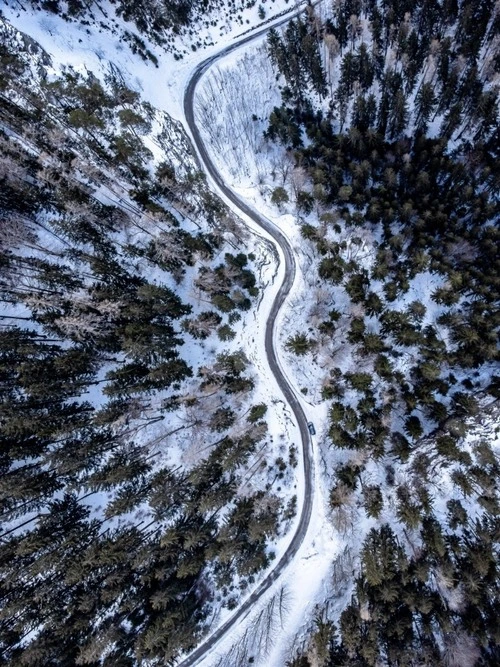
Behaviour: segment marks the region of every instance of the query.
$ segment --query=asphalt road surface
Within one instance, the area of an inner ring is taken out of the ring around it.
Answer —
[[[280,367],[276,357],[274,329],[277,316],[293,284],[296,271],[296,262],[291,245],[282,232],[271,222],[256,211],[236,195],[231,188],[227,186],[211,159],[195,121],[194,108],[195,89],[201,77],[212,64],[229,53],[260,37],[270,29],[290,20],[297,12],[285,16],[282,21],[273,24],[239,40],[199,64],[195,70],[185,90],[184,103],[185,116],[203,167],[226,197],[232,202],[235,212],[241,211],[268,233],[281,248],[285,261],[285,276],[271,308],[265,331],[265,350],[269,365],[285,398],[294,414],[301,433],[305,486],[304,500],[298,525],[292,541],[280,560],[255,590],[226,622],[204,640],[189,656],[179,663],[178,667],[191,667],[209,654],[222,637],[232,629],[251,609],[280,576],[297,552],[307,531],[311,516],[313,497],[313,462],[310,436],[307,425],[307,420],[302,408]]]

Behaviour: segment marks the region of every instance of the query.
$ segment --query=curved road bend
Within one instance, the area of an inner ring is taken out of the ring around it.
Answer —
[[[260,37],[271,28],[283,24],[299,12],[294,12],[282,20],[244,38],[205,60],[197,66],[186,88],[184,98],[184,110],[186,119],[202,164],[219,188],[235,207],[241,211],[267,232],[282,249],[285,261],[285,277],[272,305],[265,332],[265,349],[269,365],[286,400],[292,409],[300,430],[302,446],[305,483],[304,500],[298,525],[290,545],[277,564],[254,591],[228,620],[208,637],[204,642],[185,659],[177,667],[190,667],[206,656],[218,642],[251,608],[264,594],[281,574],[298,551],[308,528],[311,516],[313,497],[313,463],[306,417],[301,406],[283,373],[278,362],[274,342],[274,327],[278,313],[291,289],[296,273],[296,263],[290,243],[281,231],[271,222],[257,212],[235,194],[231,188],[227,186],[214,164],[203,141],[194,116],[194,96],[196,87],[203,74],[214,62],[240,47]]]

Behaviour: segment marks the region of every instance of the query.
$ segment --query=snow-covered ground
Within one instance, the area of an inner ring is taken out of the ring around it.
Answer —
[[[56,64],[72,66],[77,70],[89,70],[102,79],[110,68],[120,72],[127,86],[140,93],[144,100],[178,120],[183,120],[183,96],[185,87],[195,66],[201,61],[237,40],[239,35],[245,34],[250,28],[264,23],[272,25],[274,16],[292,8],[289,0],[276,0],[267,6],[267,15],[263,22],[258,16],[258,6],[246,9],[242,16],[244,25],[236,21],[227,22],[221,14],[213,17],[217,25],[209,29],[202,29],[200,40],[213,41],[212,45],[196,51],[191,50],[188,38],[179,38],[181,46],[189,47],[181,60],[175,59],[173,53],[167,51],[143,38],[148,48],[158,59],[158,68],[150,61],[145,61],[133,53],[120,37],[120,30],[113,34],[96,23],[88,25],[76,22],[67,22],[61,16],[49,13],[20,10],[18,3],[8,0],[2,4],[2,12],[5,18],[19,30],[27,34],[44,48]],[[107,2],[100,2],[110,18],[115,16],[113,5]],[[117,18],[113,19],[125,29],[132,30],[136,27]]]
[[[293,288],[276,322],[276,336],[278,343],[278,358],[283,372],[298,397],[308,418],[316,424],[318,435],[312,439],[315,467],[314,504],[310,526],[299,552],[285,572],[249,615],[248,621],[239,624],[239,632],[234,631],[221,642],[219,650],[199,664],[227,666],[238,663],[243,656],[254,657],[254,664],[269,667],[280,667],[289,659],[311,629],[317,605],[339,593],[340,607],[350,593],[350,586],[340,591],[335,572],[347,543],[353,540],[350,529],[341,536],[332,525],[328,501],[329,492],[322,444],[327,418],[327,404],[322,401],[316,389],[324,371],[317,362],[304,373],[298,373],[299,367],[295,357],[286,353],[283,346],[289,335],[308,328],[309,299],[312,274],[307,274],[309,250],[301,238],[298,222],[291,213],[281,212],[269,203],[269,195],[273,186],[280,185],[279,174],[292,167],[285,164],[282,149],[265,144],[262,137],[268,115],[280,98],[274,75],[265,53],[264,36],[243,49],[235,51],[218,62],[200,81],[195,106],[198,126],[202,129],[205,142],[220,173],[238,195],[276,225],[289,240],[298,258],[298,270]],[[282,587],[286,594],[286,611],[272,630],[273,644],[259,654],[254,643],[249,641],[248,628],[259,637],[259,621],[272,604]],[[262,359],[264,318],[261,310],[259,323],[262,338],[256,352]],[[268,289],[264,298],[269,309],[275,294]],[[358,533],[360,540],[365,533],[364,527]],[[255,223],[242,216],[250,227]]]

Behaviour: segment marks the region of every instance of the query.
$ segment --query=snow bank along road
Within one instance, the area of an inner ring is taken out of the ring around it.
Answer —
[[[233,616],[214,632],[177,667],[190,667],[202,659],[217,643],[250,609],[272,585],[279,577],[298,550],[307,531],[311,516],[313,497],[313,462],[310,436],[305,415],[300,404],[282,371],[278,362],[275,348],[274,329],[277,315],[292,287],[296,271],[296,262],[291,245],[282,232],[271,222],[262,216],[241,199],[227,186],[211,159],[195,121],[194,112],[194,97],[197,84],[207,69],[219,59],[245,44],[260,37],[271,28],[290,20],[298,12],[294,12],[282,20],[245,37],[202,62],[196,68],[186,88],[184,98],[184,110],[187,123],[203,166],[221,191],[232,203],[236,212],[241,211],[267,232],[281,248],[285,261],[285,276],[273,303],[266,326],[265,337],[265,349],[269,365],[286,400],[292,409],[298,424],[301,436],[305,482],[304,489],[304,500],[298,525],[292,541],[280,560],[252,594],[246,599]]]

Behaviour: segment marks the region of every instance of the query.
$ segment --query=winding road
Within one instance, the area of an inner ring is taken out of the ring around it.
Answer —
[[[313,502],[313,461],[310,436],[307,425],[307,420],[301,405],[282,371],[277,358],[274,332],[277,315],[292,287],[296,272],[296,263],[292,247],[283,233],[270,221],[261,215],[239,197],[224,181],[213,162],[205,145],[195,121],[194,100],[196,87],[202,76],[216,61],[244,45],[259,38],[273,27],[282,25],[304,9],[290,13],[277,22],[244,37],[199,64],[193,73],[184,93],[184,113],[199,157],[204,168],[216,184],[218,188],[233,205],[236,212],[242,212],[268,233],[280,247],[283,253],[285,262],[285,272],[284,279],[275,298],[266,324],[265,337],[265,350],[269,365],[284,396],[295,416],[301,435],[305,483],[304,492],[304,500],[297,528],[288,548],[276,565],[267,575],[257,588],[228,620],[204,640],[202,644],[180,663],[177,667],[191,667],[205,657],[219,641],[253,606],[277,580],[295,555],[302,543],[310,522]]]

